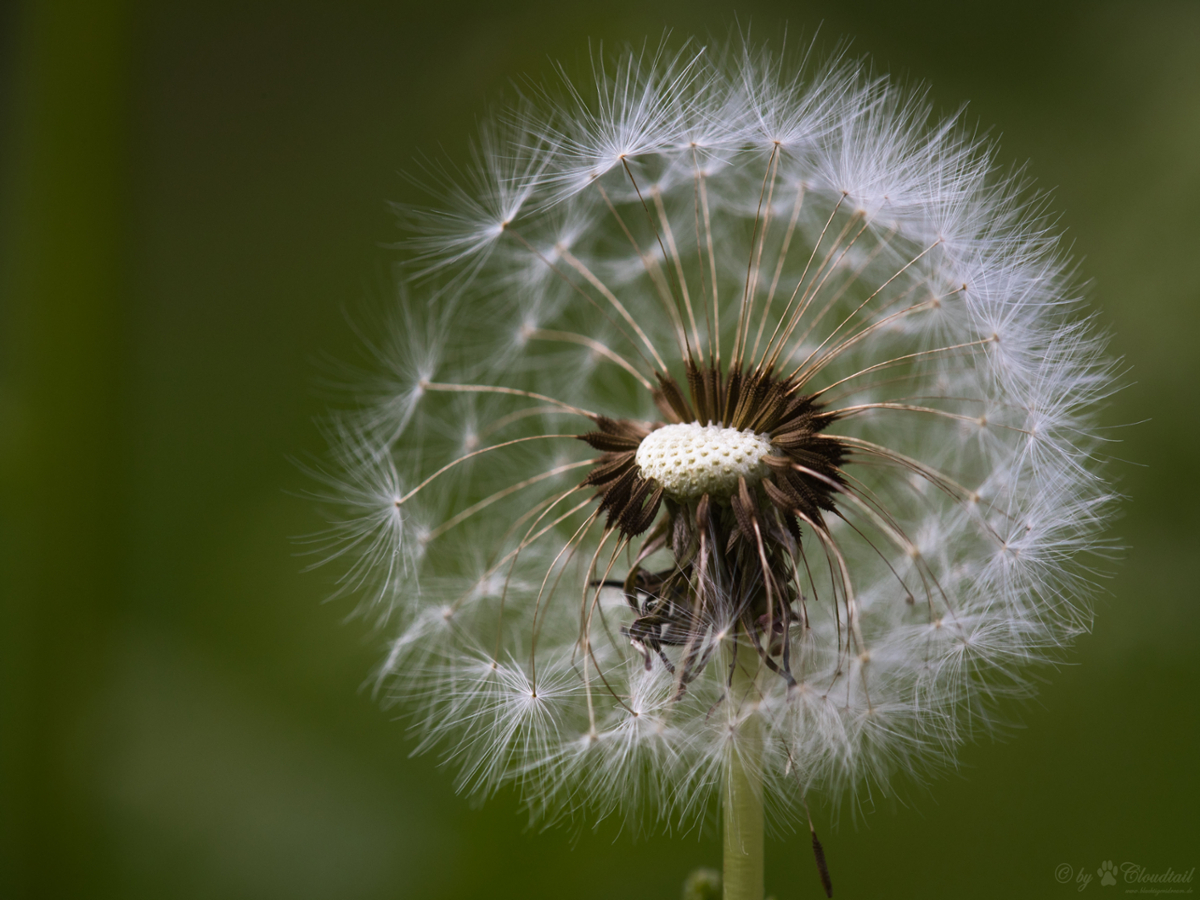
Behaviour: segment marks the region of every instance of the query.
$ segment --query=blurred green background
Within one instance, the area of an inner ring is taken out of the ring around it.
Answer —
[[[720,863],[716,836],[657,836],[636,842],[613,828],[529,831],[511,795],[473,809],[432,757],[412,758],[403,726],[360,689],[384,641],[348,616],[350,601],[327,602],[331,573],[304,574],[292,538],[321,526],[293,458],[321,452],[322,358],[355,359],[357,340],[346,323],[387,296],[396,231],[384,202],[420,196],[402,176],[421,154],[463,161],[476,119],[520,77],[544,75],[556,59],[583,73],[588,43],[726,34],[738,22],[760,36],[820,34],[827,47],[843,37],[896,77],[929,82],[941,110],[963,104],[1054,197],[1115,353],[1125,356],[1131,382],[1103,417],[1120,428],[1114,470],[1130,499],[1114,532],[1130,547],[1098,604],[1095,630],[1046,681],[1036,701],[1002,710],[1023,724],[1006,738],[965,747],[960,770],[871,799],[874,809],[821,828],[839,897],[1068,897],[1078,886],[1054,880],[1061,863],[1094,875],[1106,859],[1179,872],[1200,865],[1199,767],[1200,463],[1200,3],[961,3],[614,0],[603,3],[290,3],[14,3],[0,10],[0,695],[0,897],[674,898],[692,866]],[[782,900],[820,895],[806,837],[768,846],[768,889]]]

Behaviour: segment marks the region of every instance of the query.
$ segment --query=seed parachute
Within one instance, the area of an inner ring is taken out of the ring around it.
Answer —
[[[1112,496],[1100,468],[1092,413],[1113,388],[1112,364],[1086,316],[1043,202],[957,117],[935,119],[925,98],[841,57],[820,64],[745,45],[628,52],[596,63],[589,84],[562,81],[487,119],[465,172],[431,175],[438,198],[430,208],[402,208],[409,264],[394,328],[367,334],[379,370],[359,404],[335,418],[329,497],[340,507],[322,541],[327,555],[346,561],[342,585],[389,628],[390,648],[377,676],[380,690],[408,713],[423,743],[456,762],[462,787],[484,793],[515,783],[537,819],[577,813],[686,827],[710,815],[713,800],[758,802],[770,820],[803,819],[807,795],[830,795],[943,761],[975,727],[987,727],[996,698],[1025,692],[1028,668],[1055,655],[1090,622],[1088,595]]]

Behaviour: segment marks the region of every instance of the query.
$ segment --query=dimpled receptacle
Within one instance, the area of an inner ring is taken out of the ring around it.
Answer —
[[[765,472],[764,458],[771,454],[770,437],[723,426],[687,423],[667,425],[652,432],[640,442],[635,459],[643,477],[656,481],[673,500],[686,501],[708,494],[716,499],[726,498],[732,494],[740,477],[757,482]]]

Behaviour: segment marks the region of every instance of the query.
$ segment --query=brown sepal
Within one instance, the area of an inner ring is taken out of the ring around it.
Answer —
[[[746,540],[752,545],[756,545],[755,523],[758,517],[758,511],[757,504],[749,489],[744,477],[740,477],[738,481],[738,491],[730,497],[731,507],[734,513],[738,529]]]
[[[661,411],[673,422],[678,423],[693,421],[695,417],[676,381],[667,373],[656,373],[659,386],[654,393],[656,403]]]
[[[643,480],[634,492],[620,520],[620,524],[624,535],[628,537],[635,537],[646,531],[653,522],[660,508],[663,496],[663,489],[650,480]],[[645,498],[649,494],[648,502]]]

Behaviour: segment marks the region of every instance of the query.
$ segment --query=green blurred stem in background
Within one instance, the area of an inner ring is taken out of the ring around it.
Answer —
[[[127,296],[127,234],[130,10],[122,1],[25,3],[5,16],[16,23],[10,125],[3,150],[10,163],[2,188],[0,283],[0,560],[3,627],[0,634],[0,894],[7,897],[96,897],[112,895],[114,856],[97,791],[107,720],[102,707],[112,663],[111,637],[121,601],[122,536],[126,506],[122,345]]]
[[[762,900],[764,893],[764,824],[761,770],[762,741],[758,711],[753,711],[740,722],[736,738],[731,744],[723,794],[724,900]],[[738,644],[731,678],[730,699],[735,709],[755,704],[760,663],[758,654],[748,641]]]

